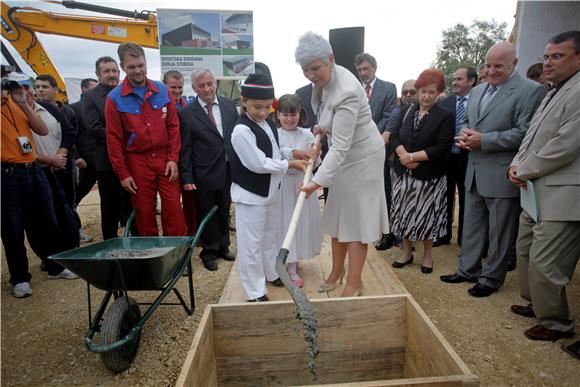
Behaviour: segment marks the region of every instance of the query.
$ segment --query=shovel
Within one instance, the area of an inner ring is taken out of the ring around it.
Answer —
[[[279,276],[297,307],[298,311],[298,318],[303,321],[305,339],[311,360],[308,365],[314,381],[317,379],[317,366],[315,360],[320,350],[317,341],[319,330],[315,313],[312,305],[301,289],[293,284],[285,265],[289,252],[290,246],[293,240],[302,209],[306,196],[305,191],[300,191],[297,201],[294,208],[287,232],[276,260],[276,270]],[[306,169],[303,181],[303,185],[309,183],[311,178],[315,160],[310,159]],[[315,138],[314,145],[319,145],[321,135],[319,133]]]

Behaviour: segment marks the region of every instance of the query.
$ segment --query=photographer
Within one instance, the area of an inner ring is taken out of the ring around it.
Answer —
[[[2,80],[1,115],[1,208],[1,238],[4,245],[7,262],[10,274],[10,282],[13,286],[13,295],[19,299],[33,294],[30,285],[31,276],[28,270],[28,260],[24,237],[26,233],[29,238],[47,243],[38,243],[37,253],[42,259],[56,252],[50,241],[57,237],[57,223],[50,188],[37,160],[36,147],[32,139],[32,133],[45,137],[48,133],[48,128],[31,107],[33,103],[32,95],[25,92],[24,88],[14,81]],[[70,271],[52,261],[47,261],[49,276],[57,277]]]

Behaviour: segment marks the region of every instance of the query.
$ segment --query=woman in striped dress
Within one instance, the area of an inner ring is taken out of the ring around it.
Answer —
[[[409,113],[403,116],[399,132],[392,135],[390,140],[396,153],[395,170],[398,176],[395,183],[393,213],[391,214],[393,234],[404,239],[403,256],[393,263],[393,268],[401,268],[413,262],[414,258],[411,252],[412,241],[424,241],[424,253],[421,271],[427,275],[433,271],[432,242],[446,234],[446,177],[447,163],[453,139],[454,129],[454,114],[437,105],[437,98],[444,88],[444,76],[439,70],[429,69],[422,72],[415,84],[418,94],[419,103],[410,108]]]

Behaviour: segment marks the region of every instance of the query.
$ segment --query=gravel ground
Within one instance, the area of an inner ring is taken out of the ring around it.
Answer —
[[[2,385],[11,386],[165,386],[174,385],[206,304],[217,303],[232,266],[232,262],[220,261],[217,273],[205,270],[197,257],[192,260],[196,307],[195,313],[189,318],[181,307],[161,306],[143,328],[139,352],[131,368],[123,373],[114,376],[102,366],[99,356],[85,349],[83,339],[87,331],[86,284],[83,280],[49,280],[39,267],[39,260],[31,253],[29,260],[31,265],[33,296],[25,299],[12,298],[5,261],[2,258],[1,313],[1,367]],[[523,302],[519,297],[517,275],[513,272],[509,274],[506,284],[501,291],[486,299],[474,299],[467,294],[468,284],[450,285],[439,281],[439,275],[452,273],[456,268],[457,245],[435,248],[434,274],[428,275],[420,273],[420,259],[413,265],[397,271],[400,279],[484,386],[578,386],[580,378],[580,363],[561,351],[558,343],[529,342],[523,335],[524,330],[535,324],[534,320],[513,315],[508,309],[511,304]],[[98,197],[94,190],[83,202],[79,209],[86,231],[93,236],[100,235]],[[580,317],[580,282],[577,275],[567,292],[573,313]],[[133,296],[142,302],[151,301],[158,292],[135,292]],[[401,253],[397,248],[381,253],[389,263]],[[178,288],[186,293],[187,282],[185,277],[178,282]],[[93,304],[101,299],[102,292],[93,292]],[[414,256],[421,258],[420,247]]]

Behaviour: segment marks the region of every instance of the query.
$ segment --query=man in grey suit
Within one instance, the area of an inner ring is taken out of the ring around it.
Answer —
[[[542,85],[523,78],[515,72],[517,60],[514,44],[502,42],[491,47],[486,54],[487,82],[473,88],[467,107],[468,129],[464,129],[461,135],[456,137],[458,147],[469,150],[465,182],[466,197],[461,252],[458,270],[454,274],[440,276],[441,280],[448,283],[477,282],[468,292],[475,297],[487,297],[500,288],[506,277],[511,249],[515,241],[519,211],[519,190],[506,179],[506,170],[516,153],[529,126],[530,119],[546,93],[546,89]],[[482,268],[482,258],[487,256],[487,260]]]
[[[376,59],[371,55],[367,53],[360,53],[355,57],[354,62],[357,72],[361,81],[371,109],[372,118],[381,134],[384,132],[390,115],[392,111],[396,106],[397,98],[397,92],[396,87],[393,83],[381,80],[375,76],[377,67]],[[384,167],[384,186],[387,205],[390,212],[391,204],[391,185],[389,161],[386,157]],[[382,239],[374,246],[379,250],[387,250],[395,244],[395,236],[391,233],[389,234],[383,234]]]
[[[570,282],[580,255],[580,142],[580,31],[569,31],[557,35],[550,40],[544,51],[544,66],[546,79],[556,86],[548,93],[533,118],[528,131],[509,169],[510,182],[522,189],[522,213],[520,217],[517,250],[519,266],[521,296],[533,302],[527,306],[514,305],[510,308],[514,313],[528,317],[537,317],[539,324],[525,331],[525,335],[532,340],[554,341],[560,338],[574,336],[575,323],[569,311],[566,295],[566,285]],[[529,189],[534,191],[540,219],[534,218],[536,207],[530,207],[524,199]]]

